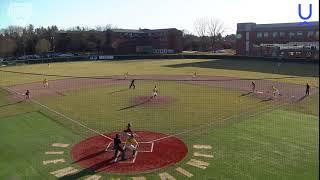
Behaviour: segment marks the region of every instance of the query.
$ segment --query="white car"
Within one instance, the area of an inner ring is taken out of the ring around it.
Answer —
[[[64,53],[66,54],[61,54],[57,56],[59,57],[71,57],[75,56],[71,53]]]

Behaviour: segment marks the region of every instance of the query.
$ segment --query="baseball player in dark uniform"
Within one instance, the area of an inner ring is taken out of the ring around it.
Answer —
[[[134,78],[131,82],[131,84],[130,84],[129,88],[130,90],[133,86],[133,89],[135,89],[135,82]]]
[[[25,98],[28,99],[30,99],[30,91],[28,89],[25,94]]]
[[[255,88],[256,86],[254,81],[251,82],[252,88],[252,92],[255,92]]]
[[[116,134],[116,137],[114,139],[114,148],[113,146],[114,150],[114,154],[113,158],[116,158],[119,151],[121,152],[121,160],[125,160],[125,152],[121,146],[121,143],[123,142],[121,142],[119,134]]]
[[[131,129],[131,124],[129,123],[128,122],[127,129],[125,129],[122,133],[122,137],[125,139],[129,137],[131,135],[133,135],[133,133]]]
[[[310,86],[307,82],[306,86],[306,90],[305,94],[308,95],[310,94]]]

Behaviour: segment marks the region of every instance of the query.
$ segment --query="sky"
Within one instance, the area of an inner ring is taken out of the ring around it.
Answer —
[[[184,29],[194,33],[194,23],[196,19],[204,17],[218,19],[223,22],[226,29],[226,34],[234,34],[236,31],[236,24],[242,22],[253,22],[261,24],[272,23],[297,22],[302,21],[298,14],[298,3],[302,4],[302,13],[308,16],[309,4],[313,4],[313,14],[309,21],[318,21],[319,17],[319,0],[0,0],[0,29],[12,25],[16,25],[25,26],[32,23],[35,27],[56,25],[60,28],[65,29],[72,27],[79,26],[95,27],[99,25],[111,24],[119,28],[130,29],[147,28],[151,29],[162,28],[171,28]]]

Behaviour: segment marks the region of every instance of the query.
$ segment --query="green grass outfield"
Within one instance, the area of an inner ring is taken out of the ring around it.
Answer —
[[[244,60],[193,60],[182,59],[178,60],[142,60],[120,61],[98,61],[57,63],[51,64],[49,69],[48,64],[41,64],[20,66],[6,67],[0,69],[13,71],[37,73],[78,76],[99,76],[122,75],[127,72],[130,74],[153,74],[190,75],[196,72],[200,75],[213,75],[244,78],[278,78],[277,81],[301,84],[306,84],[308,81],[310,85],[319,87],[319,68],[317,64],[282,63],[280,67],[278,67],[276,62]],[[5,77],[0,80],[0,86],[24,83],[38,81],[42,81],[43,77],[27,75],[23,76],[16,74],[5,73],[0,71],[0,77]],[[55,77],[49,77],[50,80]]]
[[[193,179],[307,179],[319,179],[319,156],[318,152],[319,148],[319,94],[315,94],[296,104],[279,104],[272,102],[264,102],[251,96],[240,97],[242,92],[234,90],[229,90],[202,85],[196,85],[171,82],[158,82],[160,95],[174,96],[175,101],[164,106],[139,106],[118,111],[131,105],[129,100],[134,97],[142,95],[150,95],[149,89],[153,86],[154,82],[147,81],[138,82],[135,90],[111,93],[128,87],[125,85],[115,85],[91,89],[83,89],[65,92],[66,96],[48,97],[42,97],[35,100],[82,123],[93,129],[103,132],[122,130],[128,121],[132,122],[134,130],[156,131],[170,134],[185,132],[185,130],[196,129],[190,132],[178,135],[188,146],[189,152],[186,158],[174,166],[151,173],[137,175],[152,179],[160,179],[158,173],[167,172],[178,179],[186,179],[175,171],[175,167],[182,167],[194,175]],[[33,103],[12,99],[7,91],[0,89],[0,179],[56,179],[50,172],[69,166],[81,169],[77,164],[73,164],[69,154],[70,147],[64,149],[65,155],[44,155],[46,151],[58,150],[50,145],[54,142],[67,143],[72,145],[95,134]],[[210,75],[222,75],[248,77],[286,77],[290,73],[274,74],[263,72],[257,68],[256,72],[214,68],[210,67],[206,68],[200,67],[167,67],[171,65],[178,64],[185,66],[185,61],[179,60],[167,61],[143,61],[62,63],[52,64],[48,73],[56,74],[60,73],[79,76],[91,76],[121,74],[126,71],[133,74],[178,74],[191,73],[195,70]],[[0,71],[1,77],[1,85],[15,84],[30,81],[41,81],[43,77],[4,73]],[[210,144],[214,149],[202,153],[213,154],[214,158],[193,157],[193,144]],[[29,65],[31,66],[10,67],[5,69],[10,70],[39,73],[47,65]],[[185,163],[192,158],[198,159],[210,163],[206,170],[198,169]],[[299,78],[293,79],[281,79],[281,81],[293,81],[297,83],[308,80],[316,79],[305,72],[299,72]],[[68,162],[43,166],[42,161],[63,158]],[[130,177],[101,173],[97,173],[105,179],[116,178],[127,179]],[[76,176],[83,180],[88,174],[84,171]],[[191,63],[203,62],[205,60],[187,61]],[[202,124],[210,124],[198,129]],[[299,70],[295,65],[292,69]],[[134,67],[144,68],[135,70]]]

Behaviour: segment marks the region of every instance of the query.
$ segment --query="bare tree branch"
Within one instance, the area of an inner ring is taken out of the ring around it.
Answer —
[[[200,37],[202,37],[206,36],[207,33],[208,19],[203,17],[201,18],[199,18],[195,20],[194,25],[194,30],[196,34]]]
[[[208,21],[209,22],[207,28],[208,26],[208,36],[209,34],[211,48],[214,49],[216,48],[217,42],[218,41],[222,38],[222,34],[226,31],[225,30],[223,22],[217,19],[216,19],[213,18]]]

